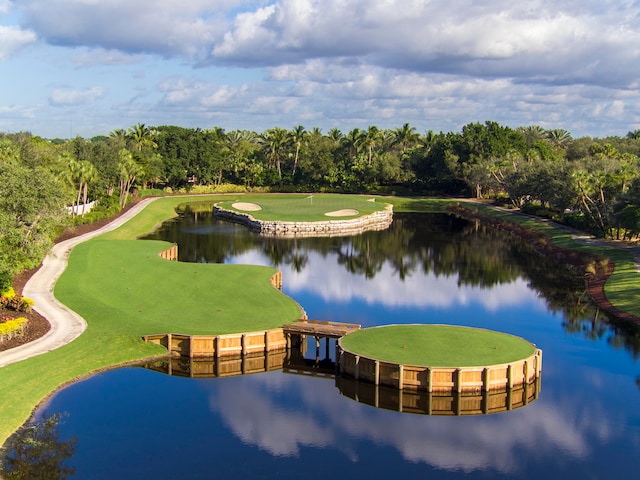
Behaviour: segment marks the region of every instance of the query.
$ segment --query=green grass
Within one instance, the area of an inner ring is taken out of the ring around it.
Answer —
[[[311,195],[305,194],[291,194],[289,195],[249,195],[238,197],[232,200],[226,200],[218,204],[225,209],[239,211],[232,206],[236,202],[254,203],[260,206],[262,210],[246,212],[252,215],[255,219],[269,221],[275,220],[305,222],[326,221],[336,218],[326,216],[325,213],[346,209],[353,209],[358,211],[357,215],[342,217],[340,219],[354,218],[385,209],[385,204],[380,202],[368,201],[375,197],[365,196],[318,194]]]
[[[55,286],[55,296],[86,319],[89,327],[79,338],[64,347],[28,360],[0,368],[0,445],[26,420],[41,401],[64,384],[102,369],[167,353],[158,345],[144,344],[141,335],[158,333],[217,334],[273,328],[296,320],[300,315],[300,309],[294,301],[272,287],[268,279],[277,270],[265,267],[194,264],[165,261],[156,254],[170,245],[163,241],[132,241],[174,215],[176,205],[190,201],[214,201],[227,197],[171,197],[158,199],[118,229],[77,246],[70,255],[69,265]]]
[[[462,367],[496,365],[515,361],[527,358],[535,352],[535,346],[522,338],[488,330],[465,327],[441,325],[394,325],[364,329],[351,333],[341,339],[342,346],[348,351],[382,361],[407,365],[439,367]]]

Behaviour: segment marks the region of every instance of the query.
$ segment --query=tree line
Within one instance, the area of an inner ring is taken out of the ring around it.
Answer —
[[[544,215],[606,237],[636,237],[640,232],[640,129],[621,137],[574,139],[565,129],[546,130],[538,126],[512,128],[489,121],[465,125],[459,132],[419,132],[408,123],[394,129],[381,129],[375,126],[343,132],[334,128],[325,133],[319,128],[306,129],[302,124],[290,129],[275,127],[262,132],[165,126],[150,127],[142,123],[88,139],[46,139],[26,133],[0,134],[0,278],[38,263],[67,219],[62,206],[82,205],[98,199],[99,209],[87,217],[108,216],[123,208],[138,189],[161,189],[168,192],[251,190],[362,193],[409,195],[467,196],[495,199],[526,211]]]

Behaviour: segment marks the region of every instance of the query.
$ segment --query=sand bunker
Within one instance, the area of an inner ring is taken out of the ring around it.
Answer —
[[[339,210],[325,213],[325,216],[334,217],[354,216],[359,214],[359,211],[354,209],[341,209],[343,210]]]
[[[235,209],[245,211],[258,211],[262,209],[259,205],[251,203],[240,202],[232,203],[232,207]]]

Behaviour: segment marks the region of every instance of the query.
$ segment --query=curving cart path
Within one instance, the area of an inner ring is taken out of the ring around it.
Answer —
[[[84,332],[87,326],[85,320],[72,310],[57,300],[53,294],[55,284],[67,265],[69,256],[73,248],[77,245],[101,234],[117,228],[136,215],[156,198],[149,198],[141,201],[115,220],[97,230],[67,240],[54,245],[43,261],[42,266],[29,280],[23,288],[23,295],[34,300],[34,309],[50,322],[51,328],[45,335],[31,342],[0,353],[0,367],[36,356],[54,350],[71,342]]]

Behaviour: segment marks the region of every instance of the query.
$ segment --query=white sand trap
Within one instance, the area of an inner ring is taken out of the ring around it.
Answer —
[[[359,211],[354,209],[341,209],[343,210],[339,210],[325,213],[325,216],[334,217],[354,216],[359,214]]]
[[[259,205],[252,203],[238,202],[231,204],[234,209],[245,211],[258,211],[262,209]]]

